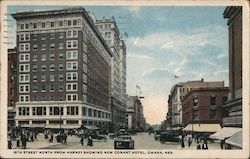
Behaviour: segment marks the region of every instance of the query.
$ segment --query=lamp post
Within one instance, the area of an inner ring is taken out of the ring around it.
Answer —
[[[60,127],[60,136],[62,132],[61,128],[62,122],[61,116],[62,114],[62,108],[63,107],[59,106],[59,113]]]

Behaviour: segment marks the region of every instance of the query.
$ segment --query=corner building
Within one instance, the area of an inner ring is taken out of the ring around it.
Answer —
[[[110,85],[111,63],[112,53],[84,8],[67,8],[69,9],[38,11],[32,11],[18,12],[12,15],[16,21],[17,27],[17,91],[18,102],[16,104],[16,125],[57,125],[60,123],[64,125],[88,125],[107,126],[111,123],[110,100]]]

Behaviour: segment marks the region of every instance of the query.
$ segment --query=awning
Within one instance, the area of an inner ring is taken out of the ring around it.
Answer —
[[[216,132],[220,130],[221,130],[221,128],[220,124],[188,124],[183,130],[183,131],[187,131],[202,132]]]
[[[63,125],[62,123],[61,128],[62,129],[76,129],[81,127],[81,125],[79,124]],[[44,127],[47,128],[56,129],[60,129],[60,124],[48,124]]]
[[[225,127],[223,128],[219,131],[211,135],[210,134],[210,138],[215,139],[224,140],[226,138],[230,137],[240,131],[241,131],[241,128],[229,127]]]
[[[84,125],[83,128],[91,130],[96,130],[101,129],[97,127],[93,125],[94,126],[90,125]]]
[[[242,130],[238,132],[226,140],[225,139],[225,143],[232,145],[237,147],[242,148]]]
[[[24,128],[41,128],[45,127],[45,124],[22,124],[21,127]]]

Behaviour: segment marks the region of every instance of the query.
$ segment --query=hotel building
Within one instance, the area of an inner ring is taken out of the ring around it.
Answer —
[[[62,124],[62,126],[69,125],[99,125],[106,126],[110,125],[111,119],[110,103],[111,81],[111,64],[112,52],[101,35],[87,12],[84,8],[67,8],[69,9],[38,11],[30,11],[18,12],[12,15],[16,21],[17,27],[17,31],[16,35],[17,41],[17,94],[18,100],[16,104],[16,125],[30,125],[28,126],[44,125],[48,126]]]

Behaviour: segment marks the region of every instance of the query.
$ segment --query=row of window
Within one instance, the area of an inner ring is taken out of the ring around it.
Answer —
[[[96,121],[88,120],[90,121],[84,120],[82,120],[82,124],[87,125],[108,125],[109,123],[110,122],[102,121]],[[46,120],[32,120],[32,124],[46,124]],[[63,124],[63,121],[57,120],[48,120],[49,122],[49,124],[59,124],[59,123]],[[66,124],[81,124],[77,121],[79,120],[66,120]],[[18,123],[18,125],[27,124],[29,124],[29,121],[23,120],[19,120]]]
[[[54,64],[50,64],[48,65],[44,64],[40,65],[34,64],[32,66],[32,70],[33,72],[37,72],[38,70],[38,66],[41,66],[41,71],[47,71],[45,70],[49,69],[49,71],[55,71],[56,67],[56,65]],[[66,62],[66,70],[78,70],[78,62],[74,62],[76,61],[72,62]],[[30,72],[30,64],[19,64],[19,72]],[[58,64],[58,68],[59,72],[60,70],[64,70],[64,64]],[[83,66],[84,68],[83,69],[86,74],[87,72],[87,65],[85,64]]]
[[[78,101],[78,95],[76,94],[66,94],[66,101]],[[19,102],[29,102],[30,100],[30,95],[19,95]],[[49,101],[47,100],[51,101],[53,99],[47,99],[47,96],[43,95],[45,96],[42,96],[42,101]],[[39,101],[36,99],[37,100],[33,99],[31,99],[34,101]],[[50,98],[54,98],[54,96],[50,96]],[[83,96],[86,98],[87,98],[85,95]],[[37,96],[33,96],[36,97],[37,99]]]
[[[17,29],[23,30],[34,29],[47,28],[62,27],[79,26],[81,25],[81,19],[74,19],[72,20],[64,20],[48,21],[37,22],[31,23],[33,22],[27,23],[25,23],[17,24]]]
[[[63,81],[65,80],[64,78],[64,74],[59,74],[57,77],[55,74],[52,74],[48,75],[33,75],[32,77],[32,81],[37,83],[39,78],[39,81],[44,82],[48,80],[49,77],[49,81],[53,81],[51,82],[58,81]],[[77,81],[78,79],[78,73],[76,72],[67,72],[66,74],[66,81]],[[29,83],[31,81],[30,76],[30,74],[20,74],[19,77],[19,83]],[[82,79],[84,83],[87,83],[87,76],[86,74],[82,74]]]
[[[19,40],[20,42],[29,41],[32,39],[33,41],[42,40],[47,40],[47,38],[46,34],[36,34],[24,33],[20,33],[19,36]],[[78,30],[67,30],[66,33],[66,38],[77,38],[78,36]],[[49,39],[54,40],[52,39],[56,39],[56,34],[54,33],[50,33],[49,35],[48,33]],[[58,39],[63,39],[65,35],[65,33],[64,32],[60,32],[59,34],[58,32]]]
[[[99,24],[95,26],[99,29],[110,29],[111,28],[111,24]]]
[[[40,46],[37,44],[33,44],[32,46],[32,50],[35,51],[41,50],[43,51],[48,49],[53,50],[57,47],[56,46],[55,43],[50,43],[49,47],[45,44],[41,44]],[[77,49],[78,47],[78,40],[70,40],[66,41],[66,49]],[[30,43],[20,43],[19,46],[19,52],[29,52],[30,50]],[[58,45],[58,49],[64,49],[64,43],[59,43]]]
[[[30,109],[30,107],[20,107],[18,108],[18,112],[19,116],[29,116],[30,114],[30,110],[33,110],[32,111],[32,115],[34,116],[39,115],[37,116],[47,115],[47,111],[47,107],[42,106],[37,106],[39,107],[33,107]],[[91,108],[83,107],[82,110],[82,116],[85,116],[97,118],[103,118],[110,119],[111,117],[110,113],[105,112]],[[55,106],[50,106],[52,107],[48,107],[49,109],[49,115],[64,115],[64,111],[63,107]],[[77,106],[67,106],[66,109],[66,114],[69,115],[79,115],[79,107]]]

